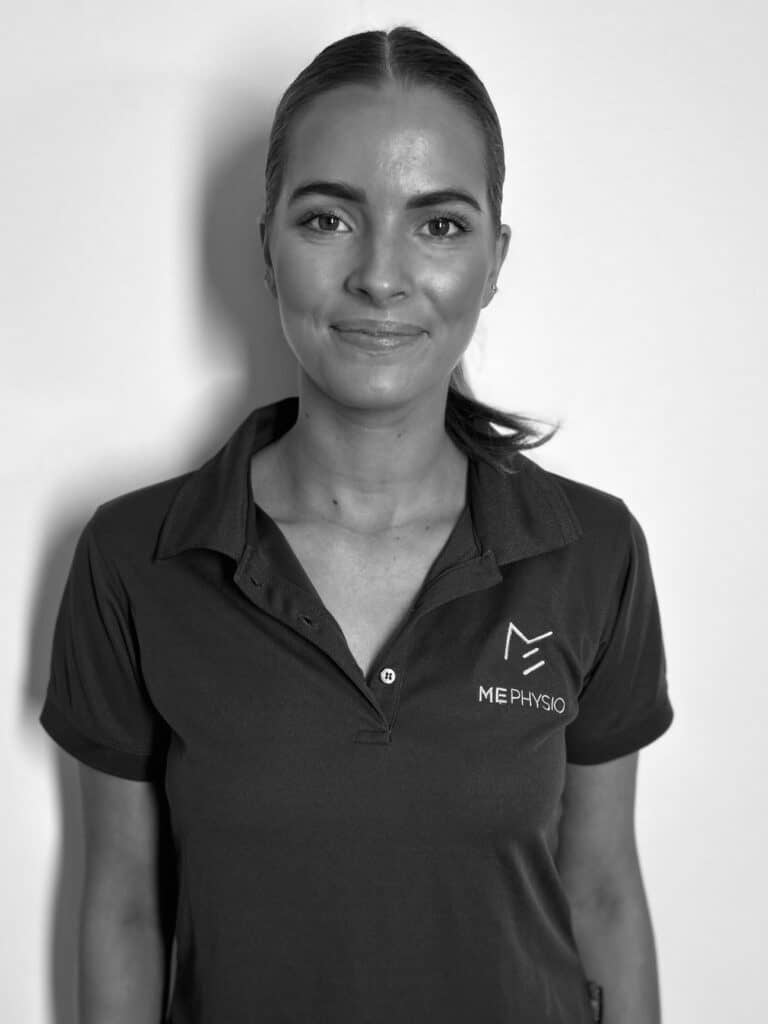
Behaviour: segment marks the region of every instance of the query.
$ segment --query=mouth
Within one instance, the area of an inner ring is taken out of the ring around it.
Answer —
[[[342,341],[371,352],[386,352],[396,350],[415,343],[426,333],[423,329],[416,325],[407,324],[399,324],[391,326],[384,322],[373,323],[364,325],[358,325],[351,322],[330,325],[332,329]]]
[[[424,333],[424,328],[420,325],[403,321],[382,319],[360,318],[358,319],[350,319],[334,322],[333,327],[337,330],[388,337],[393,336],[415,336]]]

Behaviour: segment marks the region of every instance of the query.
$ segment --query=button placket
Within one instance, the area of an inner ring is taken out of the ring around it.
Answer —
[[[399,699],[403,678],[401,670],[397,670],[389,664],[384,666],[373,676],[372,687],[388,723],[392,724]]]
[[[371,687],[367,686],[339,630],[329,627],[324,609],[312,606],[312,598],[292,581],[276,573],[273,567],[260,562],[252,547],[247,546],[235,571],[234,582],[251,602],[310,641],[331,658],[352,682],[372,708],[386,731],[386,715],[377,698],[383,687],[375,693]]]

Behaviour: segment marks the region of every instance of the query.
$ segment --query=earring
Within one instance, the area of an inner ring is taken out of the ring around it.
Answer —
[[[493,297],[496,293],[498,289],[497,290],[497,285],[494,283],[491,288],[491,297]]]

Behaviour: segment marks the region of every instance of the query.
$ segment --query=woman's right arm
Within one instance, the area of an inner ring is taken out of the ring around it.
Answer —
[[[79,762],[85,847],[85,866],[79,939],[80,1024],[162,1024],[168,995],[170,959],[175,913],[175,884],[172,843],[164,798],[155,782],[135,781],[104,773]]]

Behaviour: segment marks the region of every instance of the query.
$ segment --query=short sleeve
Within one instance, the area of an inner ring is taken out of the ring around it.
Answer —
[[[79,537],[58,612],[54,631],[48,687],[38,722],[61,747],[83,763],[109,774],[135,780],[159,779],[163,771],[168,727],[151,702],[141,675],[140,659],[129,598],[120,577],[97,545],[95,527],[98,509]]]
[[[637,520],[622,501],[625,518],[621,533],[621,571],[618,582],[613,585],[606,625],[593,662],[582,683],[578,715],[566,729],[567,761],[579,764],[595,764],[624,756],[650,743],[666,731],[672,723],[673,713],[667,690],[666,661],[659,609],[646,539]]]

